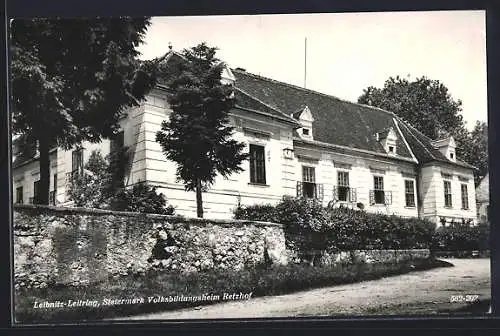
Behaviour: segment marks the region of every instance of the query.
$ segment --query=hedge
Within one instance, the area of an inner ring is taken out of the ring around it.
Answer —
[[[331,209],[324,208],[320,202],[302,198],[284,197],[281,202],[274,206],[268,204],[239,207],[234,211],[235,218],[283,223],[288,247],[298,252],[303,259],[313,251],[322,252],[334,252],[361,249],[413,249],[430,248],[436,225],[429,221],[416,218],[407,218],[369,213],[363,210],[355,210],[342,207]]]
[[[489,223],[485,222],[482,222],[475,226],[467,222],[454,222],[447,226],[442,226],[437,229],[433,237],[431,247],[433,251],[459,252],[470,251],[485,251],[489,250]]]

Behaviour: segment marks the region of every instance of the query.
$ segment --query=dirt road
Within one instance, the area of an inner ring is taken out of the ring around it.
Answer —
[[[230,301],[209,306],[129,317],[125,319],[195,319],[285,317],[385,314],[432,314],[463,307],[466,303],[450,303],[450,297],[456,295],[478,294],[481,301],[491,299],[490,282],[490,259],[443,259],[455,265],[455,267],[442,268],[385,278],[353,284],[322,288],[278,296],[264,297],[241,301]]]

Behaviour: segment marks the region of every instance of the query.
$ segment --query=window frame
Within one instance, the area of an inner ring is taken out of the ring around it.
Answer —
[[[378,175],[373,175],[373,182],[374,190],[373,188],[374,194],[374,204],[377,205],[385,205],[386,203],[385,197],[384,182],[384,176]],[[381,199],[381,202],[377,202],[380,201]],[[378,179],[378,184],[377,182]]]
[[[405,206],[411,208],[415,208],[416,206],[415,193],[415,181],[410,179],[405,179],[404,181],[405,195]],[[409,185],[410,183],[411,187]]]
[[[338,170],[337,173],[337,189],[338,187],[337,196],[338,200],[344,202],[348,202],[350,199],[349,195],[350,189],[350,178],[349,171],[342,170]]]
[[[250,170],[249,168],[250,179],[250,183],[255,184],[266,185],[266,163],[265,150],[265,146],[256,144],[249,144],[249,162]]]
[[[302,165],[302,193],[303,197],[309,198],[313,199],[318,197],[317,193],[316,186],[317,185],[316,180],[316,167],[307,165]]]
[[[443,182],[444,196],[444,207],[447,208],[453,208],[452,193],[452,188],[451,181],[447,180],[444,180]]]
[[[23,194],[23,186],[18,186],[16,189],[16,203],[19,204],[23,204],[24,195]]]
[[[471,209],[469,207],[468,185],[466,183],[462,183],[461,186],[461,194],[462,210],[467,210]],[[465,194],[464,192],[465,189]]]

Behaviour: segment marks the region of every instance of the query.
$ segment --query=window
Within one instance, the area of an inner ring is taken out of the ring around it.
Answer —
[[[265,161],[264,147],[262,146],[250,144],[250,182],[260,184],[266,184]]]
[[[453,159],[454,157],[454,153],[450,153],[450,158]]]
[[[383,176],[374,176],[374,203],[377,204],[385,204],[385,196],[384,189]]]
[[[303,171],[303,196],[309,198],[314,198],[316,197],[315,192],[316,188],[315,181],[315,168],[313,167],[303,166],[302,173]]]
[[[16,188],[16,203],[23,204],[23,187],[21,186]]]
[[[309,134],[309,129],[305,128],[303,128],[302,131],[303,135],[304,135],[308,136]]]
[[[461,195],[462,205],[462,209],[467,210],[469,209],[468,195],[468,191],[467,184],[461,184]]]
[[[444,191],[445,203],[445,207],[450,208],[452,207],[452,199],[451,182],[449,181],[444,181]]]
[[[349,172],[342,171],[338,171],[338,200],[341,201],[348,201],[349,199],[348,194],[349,196]]]
[[[390,153],[394,153],[394,146],[389,146],[388,148]]]
[[[82,148],[78,148],[72,152],[72,175],[83,172],[83,150]]]
[[[405,196],[406,206],[409,207],[415,207],[415,202],[414,185],[414,181],[412,180],[405,180]]]
[[[36,204],[38,203],[39,193],[39,184],[40,180],[34,182],[34,184],[33,203]]]

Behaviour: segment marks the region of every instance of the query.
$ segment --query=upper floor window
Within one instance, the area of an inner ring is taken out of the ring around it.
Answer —
[[[469,209],[468,195],[468,191],[467,184],[461,184],[461,195],[462,205],[462,209],[467,210]]]
[[[264,147],[258,145],[250,144],[250,183],[266,184],[265,160]]]
[[[452,207],[452,197],[451,182],[449,181],[444,181],[444,191],[445,207],[450,208]]]
[[[303,128],[302,130],[302,134],[306,136],[309,136],[310,134],[309,129],[307,128]]]
[[[23,187],[21,186],[16,188],[16,203],[22,204],[23,202]]]
[[[414,181],[412,180],[405,180],[405,202],[407,207],[415,207],[415,198],[414,185]]]
[[[80,173],[83,172],[83,148],[78,148],[72,152],[72,174]]]

